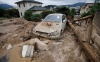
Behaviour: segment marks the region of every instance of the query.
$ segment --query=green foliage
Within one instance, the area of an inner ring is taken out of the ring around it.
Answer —
[[[32,11],[31,10],[27,10],[26,12],[25,10],[24,17],[25,19],[30,21],[32,16]]]
[[[5,13],[5,10],[0,8],[0,17],[3,17]]]
[[[66,7],[58,7],[58,9],[57,7],[55,11],[59,13],[65,14],[67,17],[69,15],[70,9]]]
[[[34,13],[30,10],[26,10],[28,11],[25,11],[24,16],[25,19],[29,21],[35,21],[36,22],[41,21],[42,17],[40,14],[32,14]]]
[[[43,11],[41,14],[43,19],[49,14],[54,13],[56,12],[52,11],[46,10],[47,11]]]
[[[74,18],[75,13],[76,15],[76,11],[73,7],[70,11],[69,16],[72,18]]]
[[[12,17],[8,14],[4,14],[4,17],[8,18]]]
[[[88,13],[84,12],[81,16],[82,17],[84,17],[90,14],[88,11]]]
[[[17,9],[7,9],[9,10],[0,9],[0,17],[4,17],[8,18],[15,17],[19,17],[19,13]]]
[[[33,14],[31,17],[32,21],[36,21],[35,22],[41,21],[42,17],[40,14]]]
[[[9,14],[11,18],[12,17],[19,17],[19,14],[18,9],[8,9],[7,11],[6,9],[6,14]]]

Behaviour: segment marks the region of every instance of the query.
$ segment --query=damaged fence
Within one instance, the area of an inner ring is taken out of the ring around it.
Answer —
[[[94,16],[92,15],[87,16],[79,19],[73,20],[76,21],[74,22],[79,21],[80,25],[82,26],[83,21],[84,23],[85,21],[84,25],[86,26],[84,26],[86,29],[85,39],[83,36],[85,35],[80,34],[76,29],[74,25],[74,24],[71,23],[71,20],[68,20],[69,26],[70,26],[77,37],[79,42],[82,47],[84,51],[84,52],[89,60],[91,62],[100,62],[100,35],[99,37],[100,29],[99,23],[100,21],[100,16],[99,18],[100,11],[98,11]],[[81,20],[82,22],[82,23],[80,22]]]

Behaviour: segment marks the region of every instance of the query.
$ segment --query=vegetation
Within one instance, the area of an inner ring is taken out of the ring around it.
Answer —
[[[98,9],[100,12],[100,4],[99,0],[95,0],[94,4],[90,10],[91,11],[86,12],[88,13],[84,12],[81,16],[82,17],[89,15],[94,15]]]
[[[5,10],[0,8],[0,17],[3,17],[5,13]]]
[[[27,10],[26,12],[25,10],[24,17],[25,19],[30,21],[32,16],[32,11],[31,10]]]
[[[66,15],[67,17],[69,15],[70,11],[70,9],[66,7],[58,7],[58,9],[57,7],[55,11],[58,13],[61,13]]]
[[[70,11],[69,16],[72,18],[74,18],[75,13],[76,15],[76,11],[73,7]]]
[[[8,18],[15,17],[19,17],[19,13],[17,9],[9,9],[5,10],[0,8],[0,18]]]
[[[31,18],[33,22],[34,20],[36,22],[41,21],[42,17],[41,14],[33,14]]]
[[[28,11],[25,11],[24,16],[25,19],[29,21],[37,21],[35,22],[40,21],[41,21],[42,17],[40,14],[32,14],[34,13],[30,10],[26,10]]]
[[[54,11],[47,10],[45,11],[44,11],[41,13],[43,20],[48,14],[55,13]]]

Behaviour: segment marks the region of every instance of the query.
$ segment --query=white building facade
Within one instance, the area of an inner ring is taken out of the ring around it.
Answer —
[[[18,10],[19,10],[19,14],[21,18],[24,16],[24,12],[34,6],[40,6],[41,8],[42,4],[42,3],[37,1],[31,0],[21,0],[23,1],[16,2]]]

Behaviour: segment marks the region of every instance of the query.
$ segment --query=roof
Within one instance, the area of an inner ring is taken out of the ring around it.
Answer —
[[[14,4],[17,4],[25,2],[30,2],[35,3],[44,4],[41,2],[30,0],[22,0],[24,1],[19,1]]]
[[[52,14],[48,14],[51,15],[58,15],[62,16],[64,14],[58,13],[54,13]]]
[[[88,3],[80,7],[84,9],[86,6],[91,7],[95,4],[91,3]]]
[[[39,6],[33,6],[33,7],[28,10],[38,11],[41,10],[46,10],[46,8]]]

